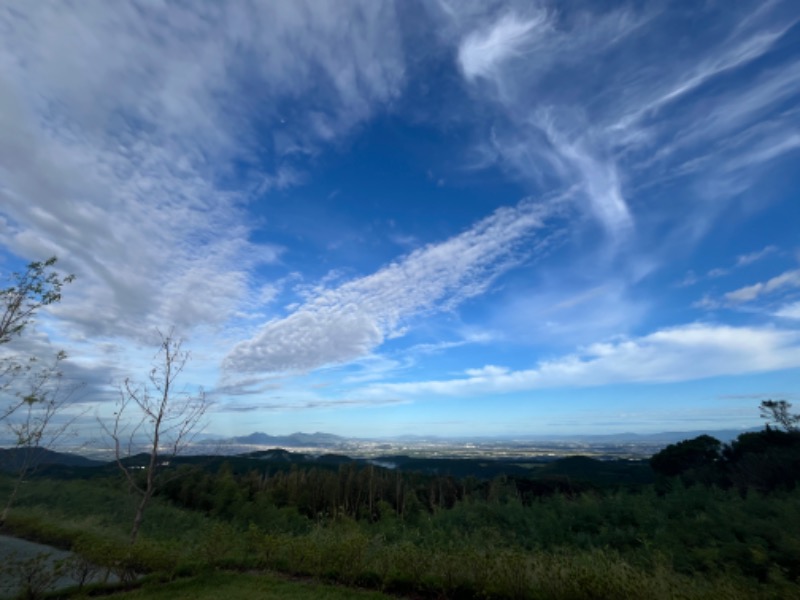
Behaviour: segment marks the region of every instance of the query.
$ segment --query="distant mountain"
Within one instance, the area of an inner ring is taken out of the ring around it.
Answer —
[[[742,433],[759,430],[759,428],[745,429],[699,430],[647,433],[628,432],[604,434],[556,434],[512,436],[465,436],[451,437],[431,435],[404,435],[385,438],[348,438],[324,432],[307,433],[297,432],[289,435],[275,436],[262,432],[255,432],[248,435],[222,439],[207,439],[196,444],[214,452],[229,452],[239,446],[250,446],[294,448],[317,448],[341,451],[345,453],[366,444],[376,449],[375,444],[384,443],[384,450],[391,450],[393,444],[401,443],[413,445],[434,444],[476,444],[480,447],[507,444],[511,447],[535,443],[601,446],[617,445],[650,447],[667,445],[706,434],[715,437],[724,443],[729,443]],[[236,451],[247,452],[246,447]]]
[[[220,440],[210,440],[202,443],[211,445],[215,444],[231,444],[261,446],[284,447],[333,447],[347,442],[347,438],[323,432],[307,433],[298,432],[284,436],[274,436],[261,432],[255,432],[249,435]]]
[[[675,432],[664,432],[640,434],[630,432],[613,434],[605,434],[565,436],[561,439],[580,441],[590,443],[609,443],[613,444],[630,443],[670,444],[697,437],[701,435],[710,435],[725,443],[732,441],[744,432],[760,431],[760,428],[744,429],[702,430]]]
[[[513,444],[549,443],[605,445],[610,444],[668,444],[694,438],[703,434],[711,435],[726,444],[745,432],[758,431],[762,428],[742,429],[674,431],[647,433],[626,432],[603,434],[541,434],[519,435],[488,435],[441,437],[443,436],[409,434],[388,438],[395,442],[422,443],[472,443],[482,445],[505,444]]]
[[[27,464],[35,467],[53,465],[57,465],[73,467],[97,467],[105,465],[105,462],[92,460],[76,454],[55,452],[43,448],[31,449],[18,448],[4,449],[0,448],[0,471],[15,472]]]

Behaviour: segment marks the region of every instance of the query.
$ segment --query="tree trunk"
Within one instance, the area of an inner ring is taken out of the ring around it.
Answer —
[[[9,513],[12,506],[17,497],[21,481],[19,478],[16,482],[0,516],[0,527],[4,526]]]
[[[137,507],[137,508],[130,537],[130,542],[132,546],[135,543],[139,533],[143,520],[144,511],[152,493],[151,491],[146,491]]]

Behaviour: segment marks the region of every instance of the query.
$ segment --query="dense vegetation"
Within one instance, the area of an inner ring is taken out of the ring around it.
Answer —
[[[138,572],[163,585],[191,587],[191,581],[217,581],[234,586],[232,573],[277,572],[388,592],[435,598],[783,598],[800,596],[800,489],[800,433],[768,427],[760,432],[746,433],[726,447],[707,435],[670,446],[652,458],[652,466],[634,461],[606,462],[576,457],[528,469],[528,476],[462,477],[447,474],[441,461],[431,462],[425,472],[393,470],[334,456],[307,461],[285,452],[268,452],[245,457],[192,457],[162,470],[162,483],[136,543],[130,546],[125,534],[134,510],[134,499],[113,469],[73,467],[48,471],[25,485],[6,526],[18,534],[42,539],[75,549],[86,561],[131,582]],[[3,478],[0,494],[12,484]],[[146,587],[136,597],[150,597]]]

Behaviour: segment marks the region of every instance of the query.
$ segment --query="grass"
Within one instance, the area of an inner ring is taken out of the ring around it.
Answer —
[[[241,600],[253,599],[266,600],[342,600],[348,599],[371,600],[380,600],[392,597],[376,592],[369,592],[333,585],[290,580],[269,574],[236,573],[216,571],[190,578],[167,583],[148,584],[134,591],[114,594],[114,600],[208,600],[235,598]]]

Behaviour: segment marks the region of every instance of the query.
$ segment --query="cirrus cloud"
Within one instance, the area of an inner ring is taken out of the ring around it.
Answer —
[[[363,357],[389,337],[403,335],[402,322],[422,312],[446,310],[486,291],[493,280],[516,264],[523,257],[535,256],[548,250],[559,234],[542,232],[546,218],[555,218],[558,201],[540,205],[527,199],[514,207],[501,208],[466,231],[439,244],[432,244],[417,250],[370,275],[347,282],[335,288],[318,290],[289,316],[266,323],[253,338],[237,344],[225,359],[224,367],[230,372],[254,372],[305,371],[329,364],[337,364]]]
[[[742,327],[698,323],[659,330],[646,336],[590,345],[580,352],[541,362],[531,369],[518,370],[492,365],[465,371],[466,377],[446,380],[377,384],[361,391],[367,397],[414,397],[432,394],[450,396],[499,394],[565,387],[583,387],[627,383],[659,383],[685,381],[724,375],[739,375],[800,367],[800,331],[789,329]]]

